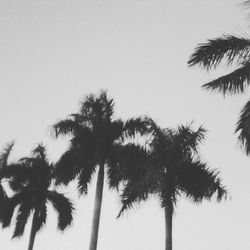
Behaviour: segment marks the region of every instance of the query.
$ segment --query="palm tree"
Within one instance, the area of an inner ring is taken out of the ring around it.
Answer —
[[[8,159],[11,151],[14,145],[14,141],[13,141],[9,143],[5,146],[5,147],[0,155],[0,179],[2,182],[3,177],[2,173],[3,169],[7,166],[8,163]],[[8,198],[1,181],[0,185],[0,221],[2,221],[4,209],[4,207],[6,203]]]
[[[205,70],[210,71],[215,69],[224,62],[228,66],[232,67],[232,71],[205,84],[201,87],[208,90],[221,92],[224,96],[228,94],[234,94],[243,93],[250,83],[250,39],[247,37],[243,37],[231,35],[224,35],[214,39],[207,40],[209,41],[205,43],[199,44],[191,56],[188,62],[189,66],[193,66],[197,65]],[[235,133],[238,133],[238,137],[247,155],[250,153],[250,99],[242,109],[236,127]]]
[[[122,147],[125,139],[133,137],[138,133],[142,134],[147,131],[148,125],[148,118],[140,118],[130,119],[125,122],[119,119],[114,119],[114,100],[108,97],[106,91],[102,91],[97,95],[92,94],[85,97],[82,102],[78,113],[69,115],[69,117],[54,124],[53,128],[56,138],[60,135],[70,135],[71,138],[68,150],[61,156],[56,168],[57,183],[67,184],[76,178],[78,182],[78,189],[81,194],[88,192],[88,186],[91,181],[92,177],[99,167],[96,188],[96,192],[93,216],[92,229],[89,250],[97,250],[97,245],[100,217],[102,201],[104,176],[107,168],[107,177],[110,183],[110,168],[108,161],[111,155],[115,153],[117,148]]]
[[[189,126],[179,126],[177,130],[169,129],[162,129],[154,124],[154,129],[153,138],[148,148],[142,146],[128,145],[126,149],[120,150],[120,154],[124,156],[119,159],[114,157],[112,160],[113,168],[118,168],[114,184],[118,185],[123,181],[124,187],[121,197],[122,207],[118,215],[119,218],[123,212],[132,207],[136,203],[147,200],[152,195],[160,199],[161,206],[165,212],[165,250],[172,250],[172,218],[176,203],[181,194],[183,194],[195,203],[200,203],[205,199],[210,200],[215,193],[219,202],[226,194],[226,190],[222,185],[217,172],[208,168],[205,163],[200,160],[198,149],[198,145],[203,141],[205,131],[201,126],[197,131],[193,131]],[[125,156],[126,154],[132,154],[133,161]],[[122,174],[119,173],[122,168],[123,170]]]
[[[47,202],[51,202],[58,215],[58,229],[63,231],[66,227],[70,225],[72,221],[73,206],[70,200],[63,195],[55,190],[49,190],[53,179],[53,172],[54,168],[53,164],[48,162],[46,152],[44,146],[40,143],[33,151],[31,157],[22,158],[18,161],[7,165],[2,172],[3,177],[7,179],[10,187],[13,190],[14,194],[11,198],[9,198],[5,208],[3,219],[3,228],[9,226],[14,213],[15,208],[18,208],[13,238],[22,236],[29,216],[33,213],[32,225],[30,235],[28,250],[32,250],[36,234],[46,223],[47,211]]]

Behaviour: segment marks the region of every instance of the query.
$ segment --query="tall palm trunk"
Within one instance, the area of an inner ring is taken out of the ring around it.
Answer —
[[[37,210],[35,210],[33,217],[31,230],[30,235],[28,250],[33,250],[33,247],[36,234],[36,222],[37,214]]]
[[[99,167],[97,182],[96,187],[96,193],[94,206],[94,210],[92,224],[91,238],[90,243],[89,250],[96,250],[97,248],[98,235],[100,218],[102,201],[103,191],[104,173],[104,163],[101,163]]]
[[[165,250],[172,250],[172,218],[173,212],[172,208],[168,207],[165,207]]]

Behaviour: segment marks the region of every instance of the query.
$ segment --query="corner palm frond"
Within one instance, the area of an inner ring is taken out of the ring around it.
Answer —
[[[59,229],[63,231],[67,226],[70,226],[73,220],[73,212],[74,208],[72,202],[62,194],[59,193],[55,191],[49,191],[48,196],[48,200],[50,200],[53,206],[57,212],[58,214],[58,229]]]
[[[216,91],[220,92],[224,94],[233,94],[240,93],[244,92],[245,88],[249,85],[250,81],[250,63],[248,62],[244,62],[246,63],[242,63],[242,66],[234,71],[228,74],[218,78],[212,81],[207,83],[202,86],[204,88],[212,91]]]
[[[191,56],[188,62],[189,66],[197,65],[204,68],[208,70],[212,70],[212,67],[216,68],[220,64],[223,59],[226,59],[228,64],[230,64],[234,61],[241,61],[241,60],[249,57],[250,47],[250,40],[246,38],[238,37],[231,35],[225,35],[215,39],[210,39],[207,43],[203,43],[199,45]]]
[[[0,168],[2,168],[6,166],[7,164],[8,158],[12,149],[14,145],[14,141],[13,141],[9,143],[8,143],[1,154],[0,155]]]
[[[240,117],[237,123],[237,127],[236,128],[235,133],[238,133],[239,132],[238,138],[242,145],[247,155],[248,154],[250,153],[250,101],[248,101],[241,111]]]

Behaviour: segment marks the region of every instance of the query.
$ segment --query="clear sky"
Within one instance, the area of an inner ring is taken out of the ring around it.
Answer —
[[[249,21],[245,18],[247,12],[239,6],[240,0],[191,0],[187,1],[157,0],[0,0],[0,112],[2,119],[0,127],[0,146],[13,139],[17,140],[12,159],[27,155],[37,142],[43,141],[47,146],[50,159],[57,160],[67,145],[67,139],[54,140],[49,133],[49,128],[54,122],[70,113],[77,111],[80,99],[84,95],[104,89],[115,99],[117,117],[126,118],[142,114],[151,115],[162,127],[173,126],[194,120],[196,126],[203,124],[209,131],[206,142],[201,148],[203,157],[211,167],[219,169],[223,180],[229,191],[231,199],[220,204],[212,202],[197,206],[184,199],[179,201],[174,219],[173,232],[174,250],[249,250],[250,214],[250,160],[238,147],[236,137],[233,133],[240,109],[248,99],[249,93],[224,99],[219,93],[213,95],[202,90],[201,85],[216,76],[196,69],[188,69],[187,64],[188,58],[197,44],[222,34],[232,33],[244,35],[248,34]],[[118,195],[105,189],[100,229],[98,250],[141,250],[164,249],[164,215],[157,201],[151,200],[126,213],[119,221],[115,219],[119,209]],[[73,226],[63,233],[56,231],[56,215],[50,206],[47,224],[37,235],[34,249],[88,250],[94,195],[94,178],[88,197],[78,197],[73,184],[65,190],[76,202],[76,209]],[[13,228],[0,231],[1,250],[27,249],[30,226],[29,221],[23,238],[10,241]]]

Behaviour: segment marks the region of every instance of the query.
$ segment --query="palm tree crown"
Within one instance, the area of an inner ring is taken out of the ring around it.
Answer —
[[[97,242],[100,216],[102,200],[103,186],[104,174],[105,176],[104,168],[106,168],[110,186],[112,186],[112,165],[109,164],[109,159],[117,153],[119,148],[124,146],[124,140],[147,132],[149,128],[149,119],[140,117],[124,121],[114,118],[114,103],[113,99],[108,97],[106,92],[102,91],[99,95],[89,95],[84,98],[78,113],[69,115],[67,119],[60,121],[53,125],[54,132],[56,137],[60,135],[71,135],[71,140],[67,150],[58,161],[56,169],[57,183],[68,184],[72,179],[77,179],[78,183],[78,189],[80,193],[87,193],[89,184],[97,168],[99,168],[96,189],[96,197],[95,201],[91,239],[90,246],[90,250],[95,250],[97,247]]]
[[[120,119],[114,119],[114,101],[107,96],[106,92],[102,91],[99,95],[88,95],[82,101],[79,113],[69,115],[69,118],[60,121],[53,125],[54,134],[57,138],[60,135],[70,135],[71,137],[69,148],[61,157],[56,166],[56,175],[59,183],[67,184],[72,180],[77,178],[80,193],[87,193],[88,186],[97,167],[100,163],[104,163],[106,168],[111,167],[106,163],[110,156],[116,152],[116,149],[122,146],[123,141],[138,134],[142,134],[148,129],[149,121],[146,117],[142,118],[129,119],[125,122]]]
[[[181,194],[183,194],[194,202],[199,203],[204,199],[210,200],[215,193],[217,194],[217,200],[220,201],[226,194],[226,190],[222,185],[217,172],[208,168],[205,163],[201,161],[198,151],[198,146],[203,139],[205,130],[201,127],[196,131],[191,130],[190,126],[179,126],[177,130],[171,129],[162,129],[155,125],[154,128],[153,138],[148,149],[139,146],[133,149],[134,155],[137,155],[137,161],[130,161],[124,157],[122,161],[113,159],[113,164],[120,168],[123,164],[123,177],[117,174],[118,182],[123,181],[125,186],[121,195],[122,207],[118,217],[126,210],[130,208],[136,203],[147,200],[151,194],[158,197],[161,203],[161,207],[165,209],[166,223],[166,250],[172,249],[172,216],[176,202]]]
[[[18,237],[23,234],[28,218],[34,210],[30,241],[34,241],[35,235],[44,225],[46,223],[47,213],[47,202],[51,202],[58,214],[58,229],[63,230],[72,223],[72,219],[73,206],[70,200],[63,195],[54,190],[50,190],[50,188],[53,178],[54,167],[52,163],[49,163],[44,146],[40,144],[33,151],[31,157],[22,158],[18,161],[7,165],[2,171],[3,177],[8,179],[8,183],[14,194],[8,201],[6,205],[3,220],[3,227],[9,226],[15,210],[18,206],[18,210],[13,237]],[[33,243],[30,242],[29,249],[33,249]]]
[[[203,88],[214,91],[220,92],[224,95],[231,94],[243,93],[250,83],[250,39],[246,37],[240,37],[232,35],[225,35],[215,39],[207,40],[209,42],[198,45],[188,62],[189,66],[197,65],[209,71],[214,69],[224,61],[227,65],[232,66],[234,65],[234,69],[229,73],[207,83],[203,85]],[[238,137],[248,155],[250,152],[250,102],[249,100],[242,109],[236,128],[235,132],[238,133]]]

